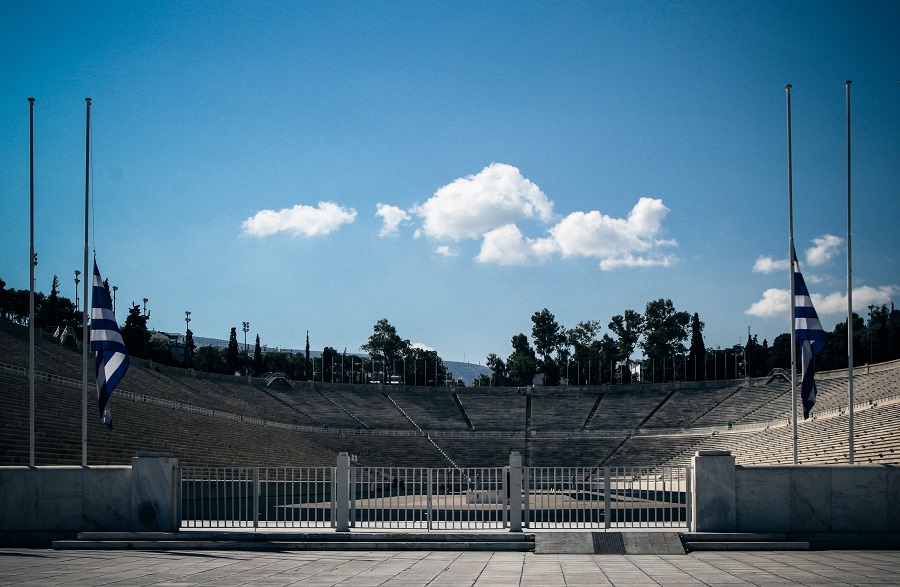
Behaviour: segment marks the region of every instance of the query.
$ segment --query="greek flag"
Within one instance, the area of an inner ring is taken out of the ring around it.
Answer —
[[[823,329],[814,307],[794,253],[793,258],[793,271],[795,306],[794,325],[796,341],[801,342],[801,359],[802,363],[801,378],[801,396],[804,420],[808,418],[816,400],[816,395],[814,355],[823,349],[827,342],[826,333]]]
[[[127,371],[129,364],[129,357],[117,324],[109,295],[102,281],[95,259],[93,273],[93,291],[91,321],[90,348],[95,354],[96,376],[99,412],[103,423],[112,430],[112,421],[109,405],[110,396]]]

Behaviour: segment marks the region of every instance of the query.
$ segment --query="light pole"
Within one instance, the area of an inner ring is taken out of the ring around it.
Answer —
[[[143,298],[143,307],[142,316],[144,324],[143,343],[143,350],[144,358],[147,358],[146,346],[147,340],[149,336],[149,330],[146,325],[151,313],[147,309],[148,298]]]
[[[878,307],[874,305],[868,305],[869,312],[869,316],[870,320],[869,322],[868,333],[870,341],[870,366],[873,362],[873,342],[875,331],[876,326],[874,322],[874,310]]]
[[[190,357],[189,340],[188,336],[190,332],[189,325],[191,311],[185,311],[185,315],[186,329],[184,346],[185,364],[186,369],[190,368]]]
[[[116,311],[116,295],[118,288],[119,287],[114,285],[112,288],[113,292],[113,313],[117,312]]]
[[[247,341],[246,339],[247,333],[249,329],[249,322],[242,322],[242,329],[244,334],[245,352],[245,356],[247,353]]]
[[[79,307],[79,299],[78,286],[80,282],[79,276],[81,275],[81,270],[75,270],[75,280],[74,278],[75,286],[75,306],[77,311]]]

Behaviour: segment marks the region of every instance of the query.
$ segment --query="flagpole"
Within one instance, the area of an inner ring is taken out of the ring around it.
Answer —
[[[796,386],[796,349],[795,312],[796,306],[794,280],[794,247],[793,224],[792,191],[792,148],[791,125],[791,84],[785,84],[787,108],[787,136],[788,158],[788,185],[789,207],[789,255],[790,291],[791,375],[792,431],[793,463],[798,464],[798,432]]]
[[[29,373],[28,377],[29,383],[29,467],[35,467],[35,335],[34,326],[35,304],[35,272],[34,268],[36,263],[34,245],[34,106],[35,98],[28,98],[30,113],[30,254],[29,259],[30,275],[29,282],[30,286],[29,301]]]
[[[91,98],[85,98],[86,104],[86,149],[85,172],[85,219],[84,242],[84,292],[82,302],[83,311],[82,316],[83,320],[82,329],[83,333],[82,342],[82,365],[83,369],[82,382],[83,401],[82,406],[82,466],[87,467],[87,451],[88,447],[87,426],[88,380],[88,351],[89,343],[88,320],[88,286],[93,280],[87,277],[93,273],[88,273],[89,241],[89,205],[90,183],[90,130]]]
[[[851,80],[846,80],[846,122],[847,160],[847,288],[848,310],[848,385],[849,407],[849,463],[854,464],[854,398],[853,381],[854,377],[853,366],[853,325],[852,302],[852,259],[851,236],[851,170],[850,166],[851,156],[851,148],[850,90]]]

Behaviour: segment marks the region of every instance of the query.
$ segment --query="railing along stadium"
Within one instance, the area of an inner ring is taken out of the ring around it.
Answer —
[[[459,530],[514,529],[511,519],[521,520],[521,528],[535,529],[687,528],[690,524],[690,471],[689,467],[555,467],[425,468],[342,466],[334,467],[180,467],[179,474],[181,528],[192,528],[351,528],[419,530]],[[522,482],[518,489],[511,486],[511,478]],[[338,480],[342,474],[345,481],[343,495]]]
[[[178,411],[183,411],[220,419],[297,432],[351,436],[417,436],[429,438],[524,438],[526,433],[522,431],[466,431],[363,429],[322,427],[278,422],[255,417],[210,409],[117,388],[114,395],[131,401],[145,403]],[[530,431],[531,438],[618,438],[640,436],[694,436],[766,430],[790,425],[790,417],[749,423],[702,427],[615,429],[568,431]],[[56,385],[81,390],[83,381],[37,371],[34,378]],[[900,393],[855,403],[854,410],[861,410],[883,404],[900,403]],[[824,410],[813,411],[810,420],[798,424],[847,414],[849,405]],[[28,370],[22,367],[0,362],[0,372],[10,373],[28,379]]]

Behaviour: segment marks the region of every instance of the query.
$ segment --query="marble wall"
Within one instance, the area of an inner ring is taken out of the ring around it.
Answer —
[[[44,532],[113,531],[127,531],[131,529],[131,466],[100,466],[96,467],[61,466],[57,467],[0,467],[0,532]]]
[[[737,467],[736,472],[736,505],[738,514],[736,527],[737,531],[870,533],[900,531],[900,468],[888,465],[849,465],[756,467]]]
[[[106,466],[0,467],[0,533],[74,533],[88,531],[173,531],[178,529],[177,460],[168,455],[141,455],[133,460],[132,466]]]
[[[729,532],[827,533],[871,533],[900,531],[900,467],[888,465],[772,466],[733,466],[729,470],[725,454],[701,451],[694,457],[692,531]]]

